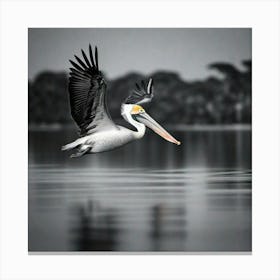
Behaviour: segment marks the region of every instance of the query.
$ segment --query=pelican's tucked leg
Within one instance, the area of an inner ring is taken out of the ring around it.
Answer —
[[[78,151],[70,156],[71,158],[75,158],[80,157],[84,155],[89,151],[90,151],[92,147],[89,145],[81,145],[78,147]]]

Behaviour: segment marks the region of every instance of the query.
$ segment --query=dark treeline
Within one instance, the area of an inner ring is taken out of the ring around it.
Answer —
[[[243,69],[240,70],[230,64],[224,63],[216,63],[209,65],[209,69],[215,70],[219,75],[210,77],[204,80],[194,81],[190,82],[182,80],[177,73],[160,71],[152,74],[151,76],[147,77],[137,73],[132,73],[125,76],[108,82],[108,103],[111,114],[113,118],[120,119],[120,106],[123,101],[135,86],[135,82],[152,77],[154,80],[154,92],[155,96],[152,103],[144,106],[151,115],[157,120],[162,123],[183,124],[222,124],[251,123],[251,61],[247,60],[243,62]],[[29,99],[29,124],[50,124],[59,123],[63,124],[72,122],[69,106],[68,95],[68,77],[66,73],[55,73],[46,71],[39,74],[33,81],[28,83]]]

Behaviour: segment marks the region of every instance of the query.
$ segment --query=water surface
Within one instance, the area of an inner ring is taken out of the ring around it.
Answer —
[[[60,151],[61,145],[70,142],[76,137],[75,132],[68,130],[58,131],[29,131],[29,251],[106,251],[129,252],[200,252],[251,251],[251,131],[199,131],[173,132],[174,136],[183,143],[178,147],[165,141],[150,132],[142,139],[110,152],[86,156],[78,159],[70,159],[68,154]]]

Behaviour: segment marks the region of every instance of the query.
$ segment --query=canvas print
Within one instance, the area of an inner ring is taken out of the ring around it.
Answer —
[[[121,253],[250,253],[252,249],[252,208],[251,117],[252,86],[251,82],[252,48],[252,32],[250,28],[29,28],[28,33],[28,249],[30,253],[64,252]]]

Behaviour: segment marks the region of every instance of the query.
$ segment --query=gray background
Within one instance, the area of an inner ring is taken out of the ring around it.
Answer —
[[[29,79],[33,79],[35,75],[44,70],[62,71],[69,68],[70,65],[68,61],[75,53],[80,55],[80,48],[87,49],[89,43],[98,46],[100,54],[100,64],[101,68],[109,79],[114,79],[130,72],[135,71],[147,75],[155,71],[163,69],[177,72],[186,80],[200,79],[209,76],[209,71],[205,66],[210,63],[220,61],[227,62],[239,67],[242,60],[251,58],[251,29],[245,28],[240,29],[236,28],[232,29],[228,28],[194,29],[136,29],[132,29],[108,28],[104,29],[56,28],[46,29],[38,28],[29,29]]]

